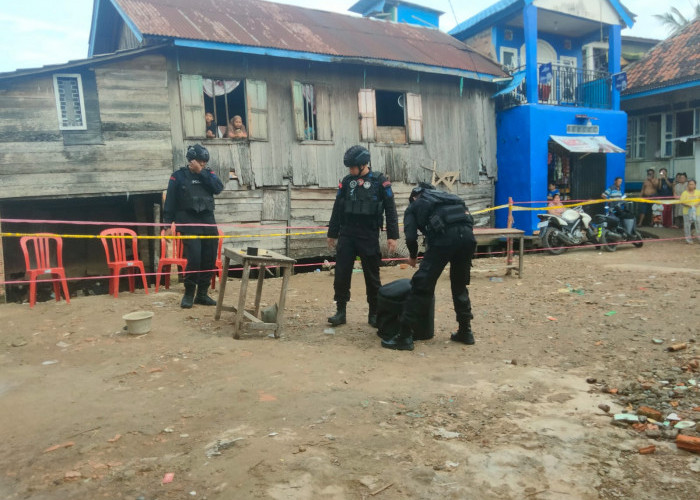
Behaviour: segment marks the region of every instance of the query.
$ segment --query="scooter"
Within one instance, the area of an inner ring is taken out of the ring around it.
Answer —
[[[599,215],[603,228],[598,238],[603,248],[607,251],[612,252],[616,251],[619,244],[625,242],[631,242],[634,246],[638,248],[643,246],[643,238],[636,228],[636,222],[634,214],[631,208],[632,203],[629,202],[630,206],[629,210],[625,203],[617,202],[611,208],[606,203],[605,210],[605,215]],[[626,199],[625,195],[621,199]]]
[[[598,234],[602,232],[598,224],[592,223],[592,217],[586,213],[581,206],[567,209],[560,215],[550,214],[537,214],[540,221],[537,226],[540,231],[540,238],[542,246],[547,249],[550,254],[557,255],[563,253],[568,247],[592,244],[599,246]]]

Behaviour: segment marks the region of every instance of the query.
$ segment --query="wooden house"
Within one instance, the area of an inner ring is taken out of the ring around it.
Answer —
[[[0,74],[0,219],[57,219],[158,222],[161,197],[171,171],[185,165],[184,152],[188,144],[203,143],[212,155],[211,165],[225,181],[225,190],[217,198],[217,220],[227,235],[253,235],[234,240],[241,245],[255,244],[301,258],[328,254],[321,226],[328,223],[338,181],[347,173],[341,158],[349,146],[360,143],[371,149],[373,169],[391,177],[400,211],[407,205],[407,194],[415,183],[449,171],[457,175],[450,189],[462,196],[473,210],[492,205],[496,165],[494,81],[505,76],[499,65],[436,29],[252,0],[223,0],[203,3],[190,0],[95,0],[88,58],[56,66]],[[102,270],[101,251],[94,240],[72,240],[66,258],[74,273],[97,274]],[[59,227],[2,222],[4,230],[43,230],[97,233],[98,226]],[[14,239],[3,239],[7,276],[24,269]],[[226,138],[226,126],[235,115],[241,116],[248,135],[242,139]],[[205,112],[214,115],[213,133],[207,138]],[[142,240],[142,249],[153,253],[153,246]],[[143,227],[141,234],[152,234],[152,229]],[[478,223],[489,224],[488,215]]]

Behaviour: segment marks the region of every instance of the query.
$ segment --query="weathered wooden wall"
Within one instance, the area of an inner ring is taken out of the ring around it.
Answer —
[[[358,91],[363,87],[421,94],[424,142],[416,144],[364,143],[371,150],[373,170],[387,173],[393,183],[400,220],[411,188],[419,181],[430,181],[433,164],[439,172],[456,171],[460,176],[453,188],[473,210],[492,205],[496,173],[495,111],[490,96],[494,90],[489,85],[452,76],[430,75],[372,66],[312,63],[260,57],[186,51],[164,55],[150,54],[103,63],[82,71],[94,71],[99,107],[101,144],[67,146],[58,125],[51,73],[0,82],[0,188],[0,200],[25,196],[40,198],[162,192],[172,171],[185,165],[184,150],[195,141],[184,138],[178,74],[196,74],[221,78],[264,80],[267,84],[268,141],[200,140],[211,151],[210,165],[225,182],[225,189],[217,198],[217,221],[236,246],[257,246],[281,251],[297,258],[329,254],[322,226],[328,224],[338,181],[348,172],[341,162],[345,149],[360,142],[358,115]],[[293,79],[329,89],[331,141],[298,141],[295,131],[291,85]],[[487,216],[478,220],[482,226],[489,220]]]
[[[165,58],[157,54],[103,64],[94,69],[99,106],[94,108],[86,103],[88,122],[93,118],[88,113],[98,108],[102,140],[97,144],[65,145],[63,132],[59,130],[52,73],[2,81],[0,88],[0,198],[81,196],[159,191],[163,189],[172,170],[172,148]],[[84,68],[79,70],[69,69],[60,73],[92,72]]]
[[[233,141],[224,139],[202,140],[212,155],[210,165],[225,181],[233,171],[237,178],[226,183],[225,191],[217,198],[217,220],[228,234],[235,232],[230,223],[257,223],[308,228],[289,232],[314,232],[311,228],[328,224],[338,181],[348,172],[342,163],[343,152],[352,145],[360,142],[358,115],[358,92],[361,87],[419,93],[422,99],[424,142],[420,144],[363,143],[372,151],[372,169],[386,173],[391,178],[397,197],[400,219],[411,188],[419,181],[430,181],[433,164],[439,172],[458,171],[460,180],[453,187],[474,211],[492,205],[493,186],[497,173],[496,160],[495,111],[490,99],[493,89],[486,84],[465,80],[460,91],[460,78],[370,67],[334,65],[331,72],[328,65],[285,61],[281,59],[203,53],[183,50],[178,54],[179,72],[226,79],[255,79],[267,82],[268,140]],[[294,80],[315,84],[330,89],[332,141],[299,141],[295,134],[291,84]],[[307,257],[327,254],[325,234],[290,236],[288,242],[269,237],[254,239],[231,238],[238,245],[270,246],[288,250],[293,257]],[[181,153],[192,140],[174,132],[173,137],[175,162],[184,162]],[[263,201],[270,198],[275,214],[264,214]],[[169,72],[170,87],[178,84],[178,73]],[[171,115],[179,113],[178,103],[171,99]],[[490,219],[487,215],[478,220],[479,225],[486,225]],[[274,231],[248,227],[249,233]]]

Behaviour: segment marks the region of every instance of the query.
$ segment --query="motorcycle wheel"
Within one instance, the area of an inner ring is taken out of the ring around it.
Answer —
[[[635,231],[633,235],[633,239],[636,240],[633,244],[636,248],[638,248],[642,247],[644,243],[643,243],[642,239],[643,239],[642,235],[637,231]]]
[[[553,255],[559,255],[563,253],[567,248],[563,248],[561,243],[557,237],[558,230],[554,229],[548,229],[545,233],[542,238],[542,243],[544,247]]]
[[[609,252],[615,252],[617,249],[618,244],[607,243],[607,236],[610,231],[606,230],[604,230],[601,234],[599,241],[604,250],[605,250]]]

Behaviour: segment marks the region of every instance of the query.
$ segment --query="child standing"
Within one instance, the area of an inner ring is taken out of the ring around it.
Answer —
[[[692,244],[693,242],[691,234],[691,224],[695,225],[696,236],[700,242],[700,230],[698,227],[698,222],[697,211],[700,204],[700,193],[696,189],[696,181],[693,179],[688,180],[686,190],[681,193],[680,200],[683,210],[684,231],[686,240],[688,244]]]

